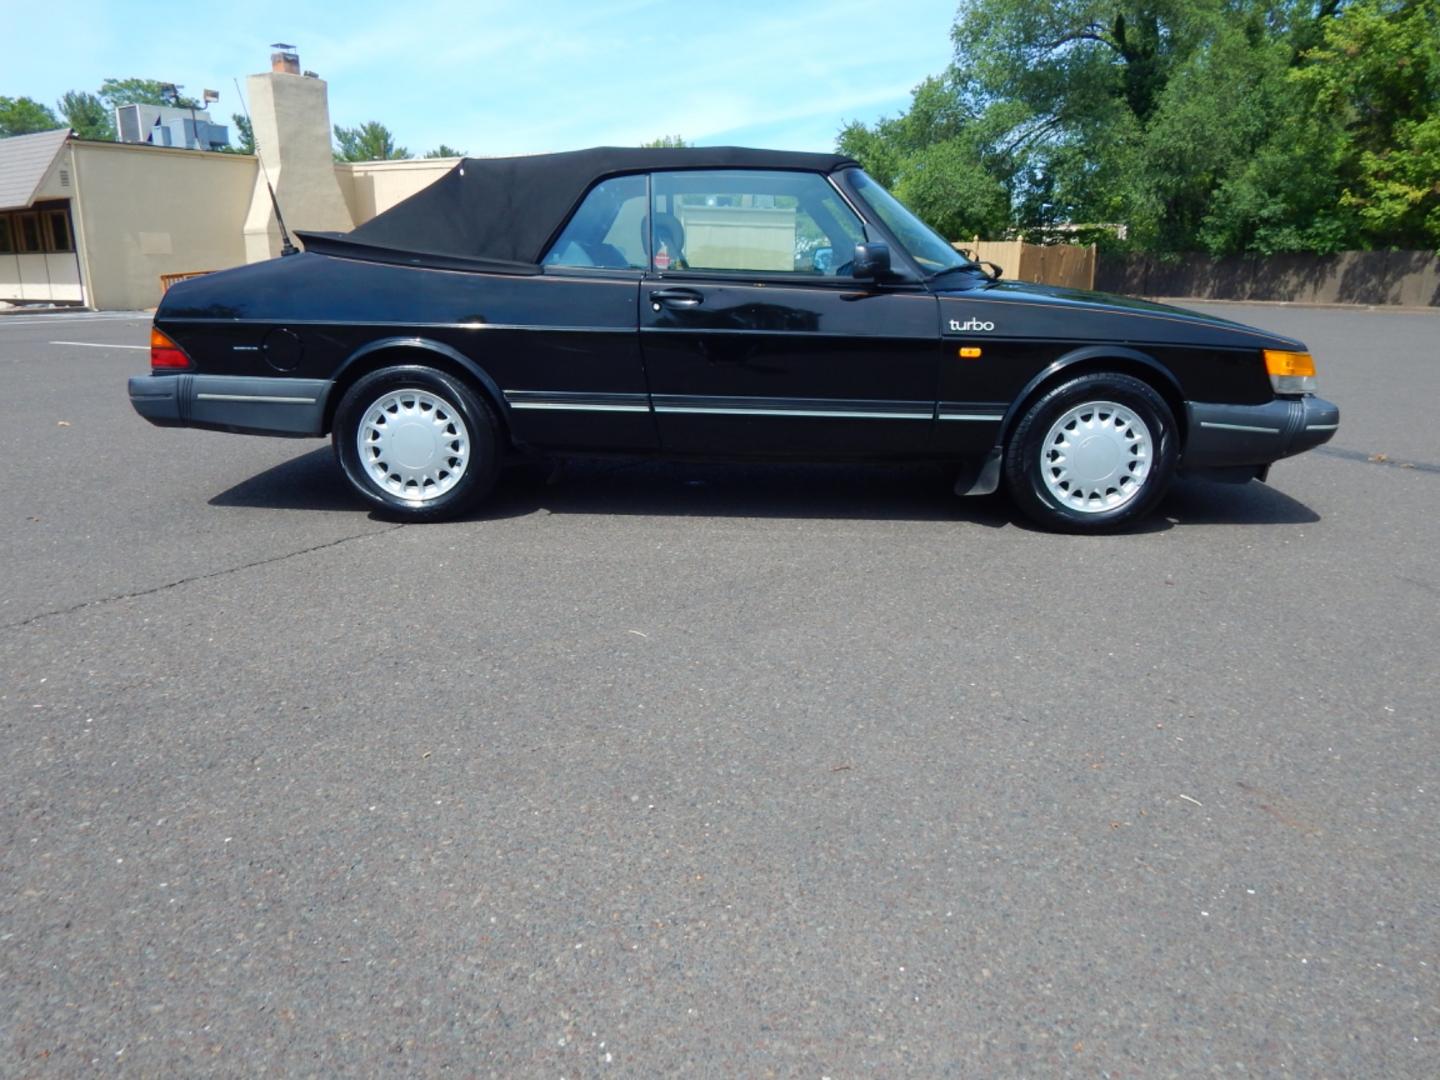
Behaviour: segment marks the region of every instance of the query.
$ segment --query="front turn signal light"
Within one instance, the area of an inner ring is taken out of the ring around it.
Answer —
[[[153,370],[189,369],[192,365],[189,357],[171,338],[157,328],[152,326],[150,338],[150,348],[151,366]]]
[[[1277,394],[1297,394],[1314,393],[1318,387],[1313,356],[1308,351],[1263,350],[1264,361],[1274,390]]]

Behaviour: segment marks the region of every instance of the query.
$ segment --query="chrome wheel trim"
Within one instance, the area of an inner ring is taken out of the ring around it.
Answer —
[[[361,468],[370,481],[387,493],[413,503],[427,503],[451,491],[464,475],[469,462],[470,446],[467,428],[458,410],[448,401],[430,391],[416,388],[386,392],[363,410],[355,440]]]
[[[1149,428],[1136,412],[1111,401],[1090,401],[1070,409],[1053,423],[1042,445],[1040,467],[1047,490],[1063,506],[1081,513],[1092,514],[1112,511],[1129,503],[1142,489],[1153,465],[1154,443]]]

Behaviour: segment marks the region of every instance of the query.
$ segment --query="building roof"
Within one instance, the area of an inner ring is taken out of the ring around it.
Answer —
[[[27,208],[33,203],[37,191],[71,132],[68,127],[54,130],[0,139],[0,210]]]
[[[786,152],[729,147],[673,148],[629,148],[605,147],[570,152],[503,158],[465,158],[436,182],[343,236],[300,232],[309,250],[358,253],[357,248],[404,251],[481,261],[509,268],[537,265],[547,242],[594,183],[604,177],[656,170],[730,168],[829,172],[857,165],[852,159],[832,154]]]

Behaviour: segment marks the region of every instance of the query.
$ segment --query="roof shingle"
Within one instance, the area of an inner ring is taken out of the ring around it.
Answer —
[[[70,134],[69,127],[54,130],[0,139],[0,210],[26,208],[33,202],[36,191]]]

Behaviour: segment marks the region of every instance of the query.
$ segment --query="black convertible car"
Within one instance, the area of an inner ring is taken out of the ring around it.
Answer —
[[[1112,529],[1151,510],[1178,468],[1263,480],[1271,463],[1331,439],[1339,409],[1315,396],[1314,362],[1301,343],[1224,320],[1137,300],[1002,281],[993,269],[963,257],[846,157],[727,148],[599,149],[530,157],[464,160],[435,184],[347,234],[301,233],[305,252],[184,282],[169,290],[154,317],[150,375],[129,380],[132,405],[152,423],[271,435],[331,436],[342,470],[356,491],[392,517],[427,521],[463,514],[487,493],[511,456],[616,454],[733,459],[934,460],[956,463],[959,494],[990,493],[1003,484],[1023,511],[1046,526],[1074,531]]]

